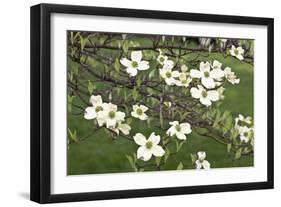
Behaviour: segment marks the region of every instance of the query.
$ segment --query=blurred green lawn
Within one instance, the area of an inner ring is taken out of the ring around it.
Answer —
[[[121,137],[114,140],[102,129],[89,138],[84,142],[80,144],[74,143],[69,145],[67,161],[67,175],[73,175],[86,174],[103,173],[126,172],[133,171],[128,162],[126,155],[131,155],[139,148],[136,144]],[[161,169],[168,170],[176,169],[179,162],[183,163],[185,169],[192,168],[190,153],[196,153],[201,150],[207,153],[206,159],[210,162],[212,168],[253,166],[253,156],[243,156],[238,160],[233,160],[233,154],[227,153],[226,146],[210,138],[200,136],[193,131],[188,137],[187,142],[183,146],[179,153],[175,156],[170,156],[166,165]],[[223,67],[228,66],[233,70],[240,79],[240,84],[236,85],[227,84],[225,92],[225,98],[220,108],[223,110],[228,110],[232,112],[233,117],[236,117],[239,113],[253,117],[253,66],[238,60],[232,57],[228,57],[224,58],[222,54],[212,53],[204,60],[217,60],[223,63]],[[85,120],[82,115],[78,116],[68,114],[68,128],[77,130],[78,137],[86,134],[93,125],[93,121]],[[151,126],[149,129],[143,122],[135,120],[131,127],[143,133],[147,136],[153,131],[158,132],[158,128]]]

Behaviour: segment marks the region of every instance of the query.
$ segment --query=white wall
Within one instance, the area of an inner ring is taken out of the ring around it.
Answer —
[[[0,36],[1,40],[0,47],[0,121],[1,119],[0,136],[0,206],[35,206],[38,205],[28,200],[29,192],[29,6],[42,2],[49,3],[61,3],[102,6],[163,10],[237,15],[254,16],[275,17],[275,92],[275,135],[275,158],[276,162],[275,175],[275,190],[222,193],[198,195],[190,195],[166,197],[143,198],[108,201],[86,202],[80,203],[56,204],[52,206],[120,206],[124,207],[129,206],[151,206],[153,205],[170,206],[179,204],[185,206],[228,206],[265,205],[280,202],[281,188],[280,172],[281,167],[280,160],[280,129],[281,117],[279,105],[281,105],[280,98],[281,81],[279,81],[281,64],[277,57],[281,57],[280,43],[281,31],[281,19],[280,6],[277,1],[252,1],[238,0],[234,1],[216,0],[209,1],[207,0],[185,1],[175,0],[170,1],[158,0],[142,0],[138,1],[128,0],[100,0],[92,1],[88,0],[52,1],[16,1],[10,0],[1,2],[1,10],[0,14],[1,28]]]

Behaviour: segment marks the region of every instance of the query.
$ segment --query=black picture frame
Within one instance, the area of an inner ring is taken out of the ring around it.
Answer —
[[[80,6],[47,4],[40,4],[31,7],[31,40],[31,56],[30,58],[31,66],[31,152],[30,199],[35,202],[42,203],[64,202],[94,200],[126,198],[153,196],[159,196],[185,194],[206,193],[215,192],[248,190],[261,189],[271,189],[274,185],[274,149],[273,145],[274,121],[274,85],[273,81],[274,49],[274,20],[270,18],[235,16],[187,13],[130,9],[111,8]],[[177,187],[146,189],[114,191],[77,193],[71,194],[50,194],[51,184],[51,179],[50,175],[51,165],[50,153],[51,145],[50,141],[51,119],[51,97],[50,45],[50,32],[51,30],[50,15],[54,13],[59,13],[123,17],[146,18],[168,20],[176,20],[215,23],[226,23],[256,25],[262,25],[267,27],[267,45],[268,43],[267,54],[268,62],[267,67],[268,81],[267,90],[268,94],[267,99],[267,110],[268,116],[267,125],[268,129],[267,134],[267,182],[256,182],[232,184],[209,185],[199,186]]]

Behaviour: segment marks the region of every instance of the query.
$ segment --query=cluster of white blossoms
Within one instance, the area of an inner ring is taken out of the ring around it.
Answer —
[[[161,50],[159,50],[159,55],[157,59],[158,63],[163,67],[159,69],[160,76],[164,79],[167,85],[175,85],[179,86],[188,87],[192,80],[189,75],[188,71],[187,73],[188,68],[186,65],[182,65],[181,67],[181,71],[173,70],[174,66],[174,62],[173,61],[168,59],[168,57],[163,54]]]
[[[199,70],[195,69],[190,69],[190,74],[191,78],[200,80],[200,84],[197,85],[197,87],[192,87],[190,90],[192,98],[199,99],[200,103],[206,106],[211,106],[213,101],[214,102],[224,98],[223,93],[225,89],[221,86],[224,79],[233,84],[237,84],[241,81],[236,76],[234,72],[231,71],[231,68],[227,67],[223,70],[222,67],[222,63],[214,59],[213,63],[208,62],[201,62],[199,66]]]
[[[205,161],[206,155],[207,154],[203,151],[199,151],[197,154],[198,159],[195,161],[196,169],[210,169],[211,164],[206,160]]]
[[[138,133],[133,137],[135,142],[140,146],[137,151],[137,158],[143,160],[143,161],[147,161],[151,159],[152,155],[153,155],[156,157],[162,157],[165,153],[164,149],[159,145],[160,139],[161,139],[159,135],[155,135],[155,134],[153,131],[147,140],[143,134],[139,133]]]
[[[244,115],[239,114],[239,116],[235,118],[235,127],[238,131],[239,133],[239,137],[241,141],[246,143],[250,142],[253,147],[254,144],[254,128],[250,125],[252,125],[252,118],[248,116],[246,117],[242,116]]]
[[[140,51],[132,51],[131,54],[131,60],[129,60],[126,58],[122,58],[120,61],[121,64],[126,67],[126,72],[131,76],[136,76],[138,72],[139,69],[139,71],[148,70],[149,68],[149,62],[147,61],[142,60],[142,52]]]
[[[84,118],[90,120],[91,120],[95,119],[100,127],[105,126],[109,129],[119,134],[120,130],[123,134],[128,135],[130,132],[131,128],[128,124],[124,123],[125,119],[125,113],[117,110],[117,105],[115,105],[111,103],[105,103],[102,101],[102,97],[100,95],[94,96],[96,95],[92,95],[90,98],[90,102],[93,106],[90,106],[85,109]]]

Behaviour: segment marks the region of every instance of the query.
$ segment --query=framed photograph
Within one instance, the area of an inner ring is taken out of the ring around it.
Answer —
[[[233,16],[125,9],[45,4],[31,6],[31,200],[42,203],[78,201],[186,194],[273,188],[273,19],[269,18]]]

